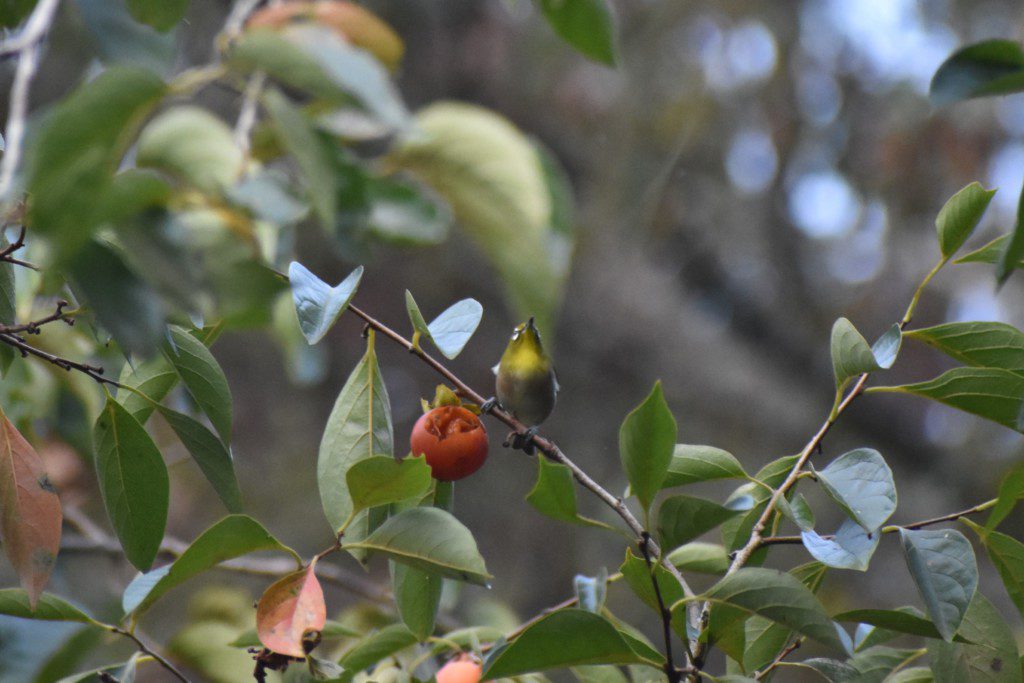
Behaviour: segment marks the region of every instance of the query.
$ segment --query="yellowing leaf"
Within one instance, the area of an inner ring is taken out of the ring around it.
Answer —
[[[306,653],[303,647],[303,637],[306,632],[323,630],[326,620],[326,607],[321,586],[315,575],[315,560],[307,568],[287,575],[270,586],[262,596],[257,606],[256,622],[259,639],[265,647],[277,653],[295,657],[305,657]]]
[[[514,308],[522,316],[535,315],[542,330],[550,330],[550,322],[560,298],[566,269],[564,255],[566,245],[557,243],[562,236],[552,232],[553,211],[552,198],[541,156],[525,135],[505,119],[481,107],[443,101],[423,109],[415,116],[415,124],[396,149],[391,159],[397,166],[412,171],[450,203],[460,227],[473,238],[500,272]]]
[[[28,595],[32,610],[48,581],[60,544],[62,516],[60,502],[46,475],[41,458],[0,409],[0,518],[0,535],[5,553],[18,574],[22,586]]]

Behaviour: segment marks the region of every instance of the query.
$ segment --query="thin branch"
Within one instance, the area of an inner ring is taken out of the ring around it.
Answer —
[[[234,131],[234,138],[237,145],[242,151],[247,159],[251,148],[251,133],[257,120],[259,97],[264,87],[266,80],[266,74],[262,71],[257,71],[249,78],[245,90],[242,104]]]
[[[65,299],[57,300],[55,312],[42,318],[25,323],[13,325],[4,325],[0,324],[0,333],[5,334],[38,334],[41,327],[51,322],[62,321],[70,325],[74,325],[74,317],[78,312],[77,310],[69,311],[63,311],[69,304]]]
[[[892,525],[884,527],[879,531],[884,534],[894,533],[902,529],[914,530],[946,522],[956,521],[961,518],[982,512],[996,505],[997,499],[991,499],[974,506],[956,512],[903,525]],[[803,539],[799,536],[774,536],[762,538],[760,546],[791,544],[801,544]],[[834,535],[824,535],[823,540],[832,540]]]
[[[671,626],[672,612],[665,604],[655,570],[648,547],[650,540],[650,534],[645,533],[639,545],[650,576],[659,612],[662,622],[666,661],[663,668],[670,683],[680,683],[681,675],[674,663],[672,647],[672,635]]]
[[[149,647],[134,633],[128,630],[112,625],[106,625],[109,631],[126,637],[133,641],[141,652],[151,657],[156,661],[176,678],[184,683],[190,683],[188,678],[169,661]]]
[[[530,443],[548,459],[566,466],[579,484],[590,491],[615,512],[626,524],[635,536],[638,546],[649,536],[648,532],[620,498],[612,494],[594,480],[562,451],[554,442],[538,434],[533,434]],[[441,363],[407,339],[353,304],[348,308],[371,328],[417,357],[455,387],[460,395],[478,404],[486,403],[485,397],[473,389]],[[647,542],[647,549],[680,584],[686,597],[693,598],[695,594],[679,570],[663,556],[660,547],[650,538]],[[491,416],[521,435],[526,435],[527,427],[504,409],[496,407],[489,412]],[[698,606],[693,602],[693,609],[687,608],[692,626],[696,624]]]
[[[47,33],[55,15],[60,0],[40,0],[33,11],[19,35],[0,47],[0,53],[18,53],[18,62],[14,80],[10,94],[10,101],[5,138],[6,149],[0,167],[0,201],[5,200],[12,187],[14,176],[20,161],[25,125],[28,112],[30,84],[38,68],[40,52],[40,43]]]
[[[753,675],[755,680],[762,680],[783,662],[788,656],[802,645],[804,638],[800,637],[795,640],[781,651],[772,662]]]
[[[9,244],[0,251],[0,261],[7,262],[12,264],[22,266],[34,270],[40,270],[33,264],[13,256],[13,254],[25,246],[26,227],[21,224],[19,234],[15,241]]]
[[[67,371],[75,370],[81,372],[99,383],[131,390],[131,387],[127,387],[119,382],[104,376],[102,367],[71,360],[45,351],[29,344],[17,334],[0,332],[0,342],[13,347],[20,351],[23,357],[32,355]]]

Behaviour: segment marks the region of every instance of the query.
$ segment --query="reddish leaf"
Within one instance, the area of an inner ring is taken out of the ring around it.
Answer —
[[[0,518],[0,534],[6,554],[19,576],[21,584],[29,597],[30,606],[34,611],[37,600],[47,583],[60,545],[62,518],[60,501],[45,472],[41,458],[0,409]]]
[[[315,560],[308,568],[287,575],[270,586],[258,602],[256,618],[258,637],[265,647],[277,653],[302,658],[306,656],[302,643],[304,634],[309,631],[322,631],[326,620],[326,608],[322,588],[314,573]]]

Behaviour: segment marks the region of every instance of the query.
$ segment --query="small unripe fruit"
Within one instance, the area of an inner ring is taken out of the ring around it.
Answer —
[[[479,469],[487,458],[488,442],[486,431],[477,415],[460,406],[447,405],[432,409],[419,418],[412,431],[410,442],[412,454],[416,456],[425,455],[427,464],[431,467],[433,478],[442,481],[454,481],[467,477]]]
[[[482,669],[481,665],[469,658],[463,658],[450,661],[437,672],[436,677],[437,683],[479,683],[482,676]]]

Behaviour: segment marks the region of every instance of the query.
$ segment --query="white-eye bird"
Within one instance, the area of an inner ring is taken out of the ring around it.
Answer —
[[[532,318],[516,327],[498,365],[494,369],[496,376],[496,397],[501,406],[514,415],[516,419],[528,426],[528,432],[513,439],[513,447],[522,447],[529,444],[539,425],[549,416],[554,408],[559,387],[551,359],[544,350],[540,335]]]

